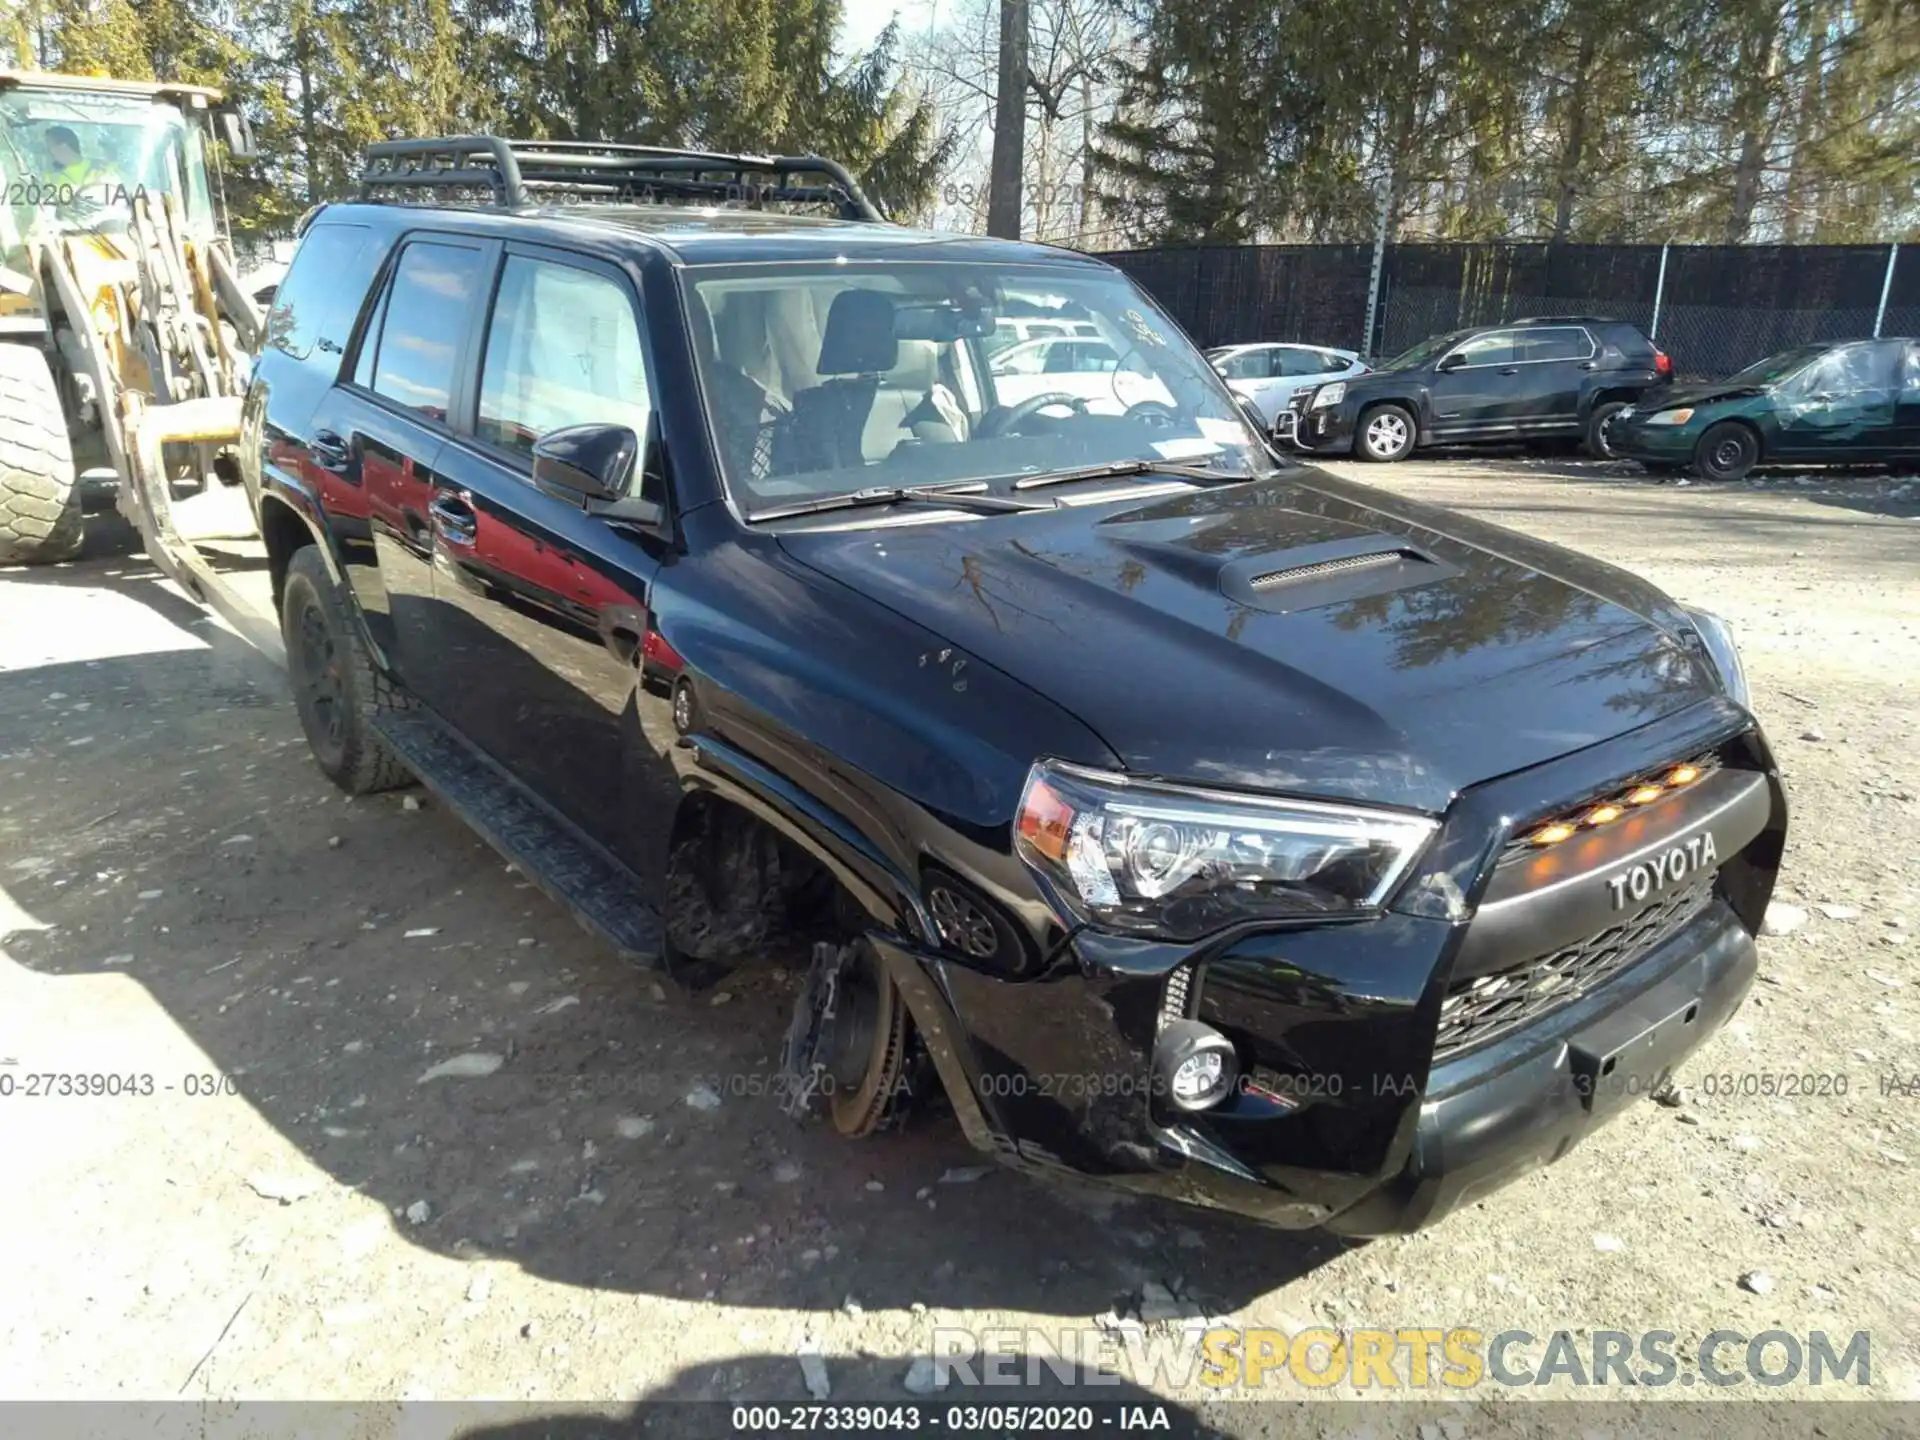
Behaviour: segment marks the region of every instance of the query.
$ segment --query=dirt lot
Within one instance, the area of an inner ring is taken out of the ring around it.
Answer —
[[[1046,1188],[986,1165],[947,1120],[857,1146],[787,1120],[765,1093],[793,982],[762,968],[693,1005],[608,956],[429,799],[344,800],[312,768],[274,665],[163,586],[106,515],[81,563],[0,580],[0,1073],[16,1083],[0,1104],[0,1397],[476,1398],[623,1406],[643,1397],[805,1399],[800,1349],[820,1352],[836,1399],[909,1399],[902,1380],[938,1325],[1080,1333],[1170,1291],[1181,1310],[1245,1325],[1674,1330],[1682,1358],[1711,1330],[1871,1333],[1873,1395],[1920,1401],[1920,1094],[1884,1093],[1883,1075],[1920,1073],[1920,764],[1920,485],[1788,476],[1731,488],[1653,485],[1624,465],[1458,459],[1341,470],[1621,561],[1733,622],[1795,806],[1783,897],[1807,913],[1793,933],[1762,941],[1763,982],[1736,1021],[1686,1071],[1686,1105],[1643,1105],[1562,1162],[1412,1240],[1349,1246],[1075,1189]],[[1124,1395],[1165,1395],[1222,1430],[1279,1427],[1213,1392],[1143,1375]],[[129,1076],[150,1094],[26,1099],[27,1075]],[[1502,1434],[1531,1424],[1490,1381],[1449,1433]],[[1845,1075],[1845,1095],[1741,1095],[1744,1075]]]

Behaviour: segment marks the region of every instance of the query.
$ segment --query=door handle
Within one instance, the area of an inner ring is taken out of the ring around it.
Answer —
[[[1499,375],[1508,376],[1517,375],[1518,371],[1518,367],[1505,367],[1498,371]]]
[[[436,490],[429,509],[435,528],[450,544],[468,546],[474,543],[477,530],[477,516],[471,505],[471,496],[467,491]]]
[[[1586,371],[1592,371],[1598,368],[1597,362],[1593,360],[1588,360],[1580,363],[1579,368]]]
[[[331,473],[339,474],[347,471],[349,460],[349,448],[346,441],[333,431],[323,429],[315,432],[309,440],[308,451],[316,467]]]

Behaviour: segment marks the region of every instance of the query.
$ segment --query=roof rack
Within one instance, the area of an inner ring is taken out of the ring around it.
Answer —
[[[598,141],[517,140],[485,135],[379,141],[368,146],[361,181],[362,199],[381,199],[379,192],[419,188],[488,193],[496,205],[513,208],[559,199],[621,200],[660,203],[826,204],[845,219],[878,222],[885,219],[842,164],[822,157],[731,154]]]

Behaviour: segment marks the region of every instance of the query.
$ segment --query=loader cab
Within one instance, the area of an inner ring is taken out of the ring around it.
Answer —
[[[36,76],[0,71],[0,180],[4,180],[8,248],[39,231],[65,234],[125,232],[132,218],[128,201],[135,193],[170,196],[188,239],[211,240],[219,232],[209,176],[208,142],[224,113],[217,106],[217,93],[196,87],[122,86],[85,77]]]

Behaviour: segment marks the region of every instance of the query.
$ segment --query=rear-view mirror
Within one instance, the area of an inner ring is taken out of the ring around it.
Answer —
[[[1443,372],[1454,370],[1462,367],[1465,363],[1464,356],[1458,352],[1452,352],[1445,356],[1437,363],[1436,370]]]
[[[951,303],[898,304],[894,310],[893,332],[896,339],[932,341],[938,343],[952,343],[962,339],[983,338],[994,333],[994,317],[983,309],[967,310]]]

